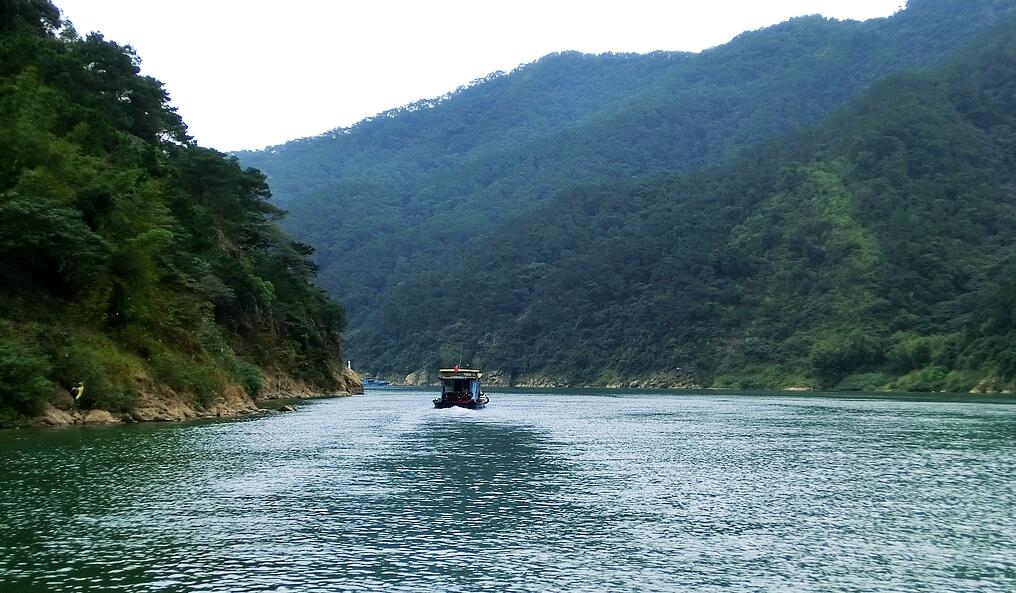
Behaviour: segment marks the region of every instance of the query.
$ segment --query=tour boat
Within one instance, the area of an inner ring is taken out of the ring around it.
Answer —
[[[457,364],[454,368],[446,369],[439,369],[439,377],[442,383],[442,389],[441,398],[432,400],[436,408],[461,407],[471,409],[481,409],[489,402],[489,398],[480,389],[480,379],[482,375],[478,370],[460,368]]]

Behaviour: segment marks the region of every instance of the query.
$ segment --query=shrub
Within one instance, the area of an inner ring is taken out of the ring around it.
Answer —
[[[842,377],[849,373],[865,369],[880,361],[883,356],[881,347],[877,339],[864,332],[855,330],[846,333],[823,337],[814,342],[809,353],[809,360],[816,374],[826,380]]]
[[[948,371],[940,367],[932,366],[911,373],[900,378],[892,384],[892,389],[917,392],[932,392],[945,390]]]
[[[53,288],[64,287],[74,291],[105,270],[110,246],[86,226],[78,211],[64,207],[54,201],[34,197],[16,197],[0,205],[0,256],[7,262],[17,262],[16,268],[8,271],[13,275],[27,276],[27,279],[41,281]]]
[[[31,416],[41,412],[47,397],[55,388],[48,378],[50,370],[48,363],[41,357],[18,345],[6,342],[0,342],[0,426],[8,426],[18,424],[27,416]]]
[[[237,358],[233,371],[244,388],[248,396],[252,398],[256,397],[262,388],[263,382],[263,378],[260,370],[257,366]]]
[[[928,364],[931,358],[931,344],[927,338],[908,333],[901,333],[893,336],[895,342],[887,353],[887,357],[894,370],[899,373],[905,373],[924,366]]]
[[[99,408],[121,413],[131,411],[137,398],[135,390],[128,382],[130,377],[137,372],[138,363],[122,352],[111,341],[82,332],[64,334],[64,342],[56,346],[54,353],[55,366],[53,375],[57,382],[67,388],[83,383],[86,391],[77,405],[83,408]]]
[[[221,371],[212,364],[204,361],[191,360],[168,350],[164,350],[157,352],[153,352],[151,358],[151,366],[158,379],[166,383],[176,392],[193,396],[198,404],[206,407],[216,401],[224,391],[226,383]]]
[[[889,378],[885,373],[877,372],[864,373],[854,374],[847,377],[836,386],[836,390],[869,392],[882,390],[889,382]]]

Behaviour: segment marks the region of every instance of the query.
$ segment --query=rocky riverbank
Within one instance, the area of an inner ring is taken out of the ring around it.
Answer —
[[[633,388],[656,389],[701,389],[703,386],[697,382],[691,372],[679,369],[657,373],[641,377],[616,377],[597,382],[576,382],[565,376],[541,374],[526,374],[512,375],[499,370],[484,372],[483,385],[494,387],[551,388]],[[440,385],[436,372],[421,370],[409,374],[401,381],[397,379],[392,381],[392,385],[415,386],[433,386]]]
[[[37,426],[57,426],[90,425],[159,421],[181,421],[208,418],[220,418],[237,417],[268,413],[272,411],[258,406],[259,401],[282,399],[305,399],[342,396],[363,393],[362,382],[352,371],[343,368],[336,376],[336,386],[330,389],[314,386],[285,375],[269,373],[265,375],[262,390],[253,399],[238,385],[229,385],[217,400],[207,405],[202,405],[196,398],[175,392],[167,386],[144,379],[139,379],[136,403],[130,411],[117,413],[101,409],[78,409],[69,394],[59,394],[52,399],[31,423]]]
[[[699,383],[691,369],[676,369],[649,374],[644,376],[607,378],[591,382],[575,381],[563,375],[531,374],[510,375],[505,372],[497,370],[484,372],[483,385],[494,387],[547,388],[606,388],[629,389],[711,389],[715,387]],[[1010,394],[1016,392],[1016,386],[996,378],[987,377],[979,381],[968,393],[975,394]],[[436,371],[420,370],[409,374],[403,379],[393,378],[390,384],[404,386],[440,386]],[[820,386],[796,383],[791,385],[771,387],[774,391],[803,392],[822,390]],[[892,392],[905,390],[893,389],[889,387],[884,387],[879,391]]]

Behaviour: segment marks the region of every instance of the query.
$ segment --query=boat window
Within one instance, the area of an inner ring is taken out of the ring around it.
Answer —
[[[451,392],[470,392],[470,379],[450,379],[444,381],[444,392],[448,393]]]

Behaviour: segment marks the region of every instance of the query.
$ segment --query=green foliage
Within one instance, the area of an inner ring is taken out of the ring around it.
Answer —
[[[894,336],[895,345],[887,352],[887,357],[894,371],[898,373],[905,373],[925,367],[931,363],[933,349],[941,339],[937,337],[920,336],[910,333],[902,333]]]
[[[53,340],[51,358],[54,365],[52,379],[67,390],[81,382],[86,390],[77,404],[82,409],[97,408],[119,413],[131,411],[136,397],[129,380],[144,369],[137,359],[125,353],[113,342],[101,335],[81,330],[71,333],[63,332],[47,336]]]
[[[226,385],[226,375],[220,368],[208,361],[198,361],[189,359],[170,350],[165,350],[155,353],[152,357],[152,367],[156,377],[177,392],[183,394],[191,394],[203,406],[208,406],[219,399]]]
[[[257,366],[237,358],[232,370],[234,376],[238,378],[246,393],[252,397],[256,396],[260,391],[263,386],[263,377],[260,370]]]
[[[270,193],[263,175],[220,153],[193,145],[159,81],[139,75],[139,58],[129,46],[120,46],[95,33],[81,39],[70,27],[61,28],[58,11],[46,0],[11,0],[0,9],[0,178],[0,326],[33,328],[22,337],[23,347],[3,346],[4,371],[25,385],[8,384],[0,402],[4,416],[35,414],[44,402],[44,391],[86,384],[79,406],[128,412],[135,404],[139,387],[160,380],[200,405],[212,404],[229,384],[241,384],[252,395],[261,390],[261,367],[296,376],[325,390],[334,386],[329,366],[340,358],[343,311],[313,285],[316,268],[308,259],[311,249],[288,238],[276,225],[283,212],[269,203]]]
[[[848,374],[860,370],[869,369],[882,361],[882,348],[878,341],[865,332],[854,330],[844,333],[838,332],[826,335],[814,342],[809,351],[809,361],[816,375],[826,380],[826,384],[834,384]]]
[[[946,381],[949,371],[943,367],[931,366],[910,373],[898,379],[891,384],[891,387],[898,390],[916,392],[932,392],[945,390]]]
[[[109,257],[109,247],[106,241],[87,227],[78,211],[44,199],[16,197],[0,203],[0,262],[6,277],[11,281],[4,289],[23,289],[25,283],[38,283],[47,289],[72,294],[88,284],[90,280],[105,273]]]
[[[7,33],[21,29],[27,30],[37,34],[50,34],[60,26],[60,12],[49,0],[23,0],[21,1],[10,1],[0,4],[0,33]]]
[[[1010,24],[1015,8],[1010,0],[922,0],[890,18],[858,23],[807,17],[740,36],[728,44],[697,54],[601,55],[555,54],[506,74],[495,74],[437,100],[416,103],[325,135],[238,156],[267,172],[294,234],[316,247],[322,285],[351,308],[350,355],[364,365],[407,372],[457,360],[458,354],[493,367],[564,374],[577,382],[694,366],[702,381],[727,378],[753,385],[784,386],[781,377],[827,386],[859,373],[880,372],[895,333],[926,337],[962,332],[971,309],[962,299],[982,277],[983,262],[994,259],[1008,234],[996,164],[1016,153],[1010,108],[1008,59],[987,60],[955,77],[901,76],[871,86],[892,73],[937,66],[992,29]],[[821,131],[793,134],[832,117]],[[660,174],[693,173],[675,180]]]
[[[667,171],[686,171],[728,159],[740,150],[817,121],[840,108],[861,89],[888,73],[939,61],[975,33],[988,28],[999,3],[979,0],[935,7],[924,2],[889,19],[858,23],[807,17],[739,37],[731,43],[697,55],[661,52],[642,56],[610,54],[592,56],[570,53],[551,55],[508,74],[493,75],[436,101],[422,101],[323,136],[238,155],[244,161],[268,172],[278,201],[290,209],[289,229],[318,248],[325,286],[358,312],[387,294],[389,280],[438,264],[441,257],[469,245],[516,214],[575,184]]]
[[[888,374],[881,372],[867,372],[849,375],[834,387],[838,391],[852,391],[871,392],[880,391],[886,388],[889,383],[891,378]]]
[[[622,183],[585,185],[559,193],[531,211],[522,212],[443,265],[410,273],[352,330],[361,356],[402,372],[454,361],[459,350],[487,367],[562,376],[576,383],[595,382],[598,377],[645,375],[677,368],[692,369],[702,383],[751,388],[803,385],[857,389],[969,390],[981,376],[1011,383],[1014,369],[1014,269],[1007,259],[1016,245],[1016,208],[1010,198],[1016,163],[1010,156],[1015,105],[996,98],[1014,95],[1016,50],[1012,28],[1001,28],[937,70],[885,78],[822,126],[749,152],[736,162],[686,175],[650,177]]]
[[[49,365],[44,358],[15,342],[0,338],[0,427],[20,424],[24,419],[38,413],[44,400],[55,388],[49,379],[50,373]]]

